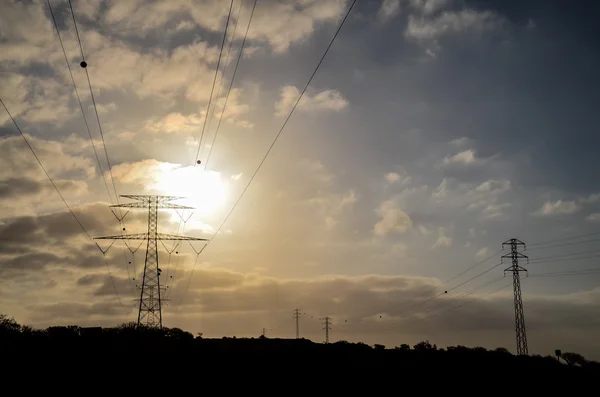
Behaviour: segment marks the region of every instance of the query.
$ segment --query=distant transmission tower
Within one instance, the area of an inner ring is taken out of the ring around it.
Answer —
[[[262,336],[265,337],[266,337],[266,328],[262,328]]]
[[[137,200],[137,202],[115,205],[109,207],[120,207],[132,209],[148,209],[148,233],[98,237],[94,239],[119,240],[147,240],[147,248],[139,302],[139,308],[137,326],[143,325],[162,328],[162,308],[160,278],[161,270],[158,266],[158,251],[157,242],[161,240],[182,241],[208,241],[206,239],[158,233],[158,209],[192,209],[194,208],[170,203],[170,201],[182,198],[173,196],[139,195],[121,195],[121,197]]]
[[[300,309],[295,309],[293,313],[293,317],[296,321],[296,337],[297,339],[300,338],[300,331],[299,324],[299,320],[301,316]]]
[[[517,355],[528,355],[527,341],[525,323],[520,281],[520,272],[527,272],[526,269],[519,265],[519,259],[523,259],[528,261],[528,257],[520,252],[519,251],[520,247],[525,248],[525,243],[517,239],[513,238],[503,243],[501,247],[510,246],[511,252],[501,257],[502,262],[506,259],[511,259],[512,265],[503,271],[506,272],[511,271],[513,275],[514,303],[515,317],[515,325],[517,349]]]
[[[331,318],[327,316],[328,317],[323,318],[324,322],[323,322],[325,333],[325,343],[328,344],[329,342],[329,334],[331,323]]]

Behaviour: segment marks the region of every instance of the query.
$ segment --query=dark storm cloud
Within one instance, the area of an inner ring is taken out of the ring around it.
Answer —
[[[101,286],[94,290],[93,295],[96,296],[115,296],[115,287],[122,294],[127,294],[132,292],[132,281],[124,277],[118,277],[113,274],[112,279],[108,276],[103,276],[103,281]]]
[[[11,198],[16,196],[33,194],[40,192],[40,185],[37,181],[29,179],[13,178],[8,179],[0,181],[0,199]]]
[[[34,252],[10,257],[4,256],[0,256],[0,273],[7,274],[23,273],[25,272],[43,269],[47,266],[61,264],[64,260],[64,258],[49,252]]]

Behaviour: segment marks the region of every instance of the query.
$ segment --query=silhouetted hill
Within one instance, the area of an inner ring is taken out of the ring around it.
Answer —
[[[412,369],[429,373],[479,370],[492,371],[500,376],[512,373],[533,374],[559,374],[563,380],[573,375],[600,375],[600,363],[585,360],[577,355],[573,355],[571,365],[560,363],[553,357],[529,356],[514,356],[505,349],[487,350],[481,347],[471,348],[459,346],[440,349],[426,341],[413,346],[403,345],[393,348],[386,348],[381,345],[370,346],[362,343],[337,342],[328,344],[316,343],[304,339],[230,338],[213,339],[194,337],[191,333],[178,329],[136,329],[134,324],[125,324],[112,328],[82,328],[77,326],[53,327],[39,331],[19,324],[3,316],[0,328],[0,350],[5,357],[15,357],[58,362],[62,361],[80,364],[109,362],[113,365],[119,365],[121,361],[145,363],[158,357],[173,357],[175,362],[197,365],[208,364],[219,367],[224,365],[227,371],[258,368],[271,369],[303,366],[311,371],[327,368],[348,373],[354,371],[395,372]]]

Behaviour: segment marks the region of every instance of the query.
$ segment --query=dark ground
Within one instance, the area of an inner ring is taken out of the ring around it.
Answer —
[[[530,356],[515,356],[504,349],[488,350],[480,347],[470,348],[459,346],[439,349],[428,342],[422,342],[412,347],[404,345],[393,348],[356,343],[340,342],[325,344],[303,339],[242,338],[202,339],[180,329],[136,330],[133,323],[113,328],[50,327],[44,330],[36,330],[19,325],[4,316],[0,329],[0,356],[4,358],[1,375],[10,380],[9,372],[27,365],[27,371],[42,370],[51,373],[91,375],[100,372],[109,377],[125,373],[129,382],[142,374],[147,380],[159,376],[162,382],[179,382],[186,373],[201,377],[205,383],[226,377],[223,386],[237,388],[238,373],[256,380],[256,373],[272,376],[268,382],[282,382],[284,378],[292,380],[292,384],[281,385],[292,394],[294,387],[302,388],[319,379],[336,379],[338,390],[352,390],[359,385],[378,388],[386,385],[419,390],[423,387],[452,393],[458,387],[470,387],[473,392],[487,379],[485,386],[490,392],[482,394],[498,394],[497,388],[511,390],[511,382],[527,386],[528,393],[562,394],[588,390],[587,382],[593,382],[589,393],[595,394],[600,376],[600,364],[573,356],[571,365],[552,357]]]

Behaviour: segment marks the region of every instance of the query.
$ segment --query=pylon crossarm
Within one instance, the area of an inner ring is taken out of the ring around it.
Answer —
[[[165,196],[143,195],[120,195],[120,197],[143,201],[147,202],[153,198],[157,197],[162,201],[170,201],[178,199],[182,199],[186,197],[176,196]]]
[[[110,208],[112,213],[119,222],[120,224],[123,221],[126,216],[130,211],[129,209],[120,217],[117,215],[115,211],[111,208]]]
[[[164,243],[162,239],[160,240],[162,245],[169,255],[170,255],[177,249],[180,244],[180,241],[176,244],[174,246],[170,251]]]
[[[189,245],[196,254],[198,256],[200,255],[207,245],[208,244],[204,244],[204,245],[199,251],[195,249],[195,248],[191,242],[191,241],[188,240]]]
[[[117,239],[114,239],[109,246],[104,250],[97,242],[96,244],[99,249],[102,253],[103,255],[107,255],[106,254],[114,244],[116,240]]]
[[[147,202],[136,202],[132,203],[129,203],[113,205],[109,206],[112,208],[117,208],[115,207],[124,208],[130,208],[147,209],[149,205]],[[180,205],[168,203],[161,202],[156,204],[158,209],[194,209],[194,207]]]
[[[191,237],[180,235],[169,234],[161,233],[156,233],[157,239],[160,240],[182,241],[208,241],[208,239],[201,238]]]
[[[144,240],[143,239],[137,247],[138,248],[132,249],[131,247],[127,242],[127,240],[124,240],[124,242],[128,249],[131,253],[133,256],[138,251],[144,242]]]
[[[126,235],[110,236],[97,237],[93,238],[96,240],[101,239],[126,240],[145,240],[149,237],[147,233],[139,233],[137,234],[130,234]]]
[[[189,221],[194,213],[193,210],[187,218],[184,217],[183,214],[176,210],[177,215],[180,217],[181,221],[185,224]]]

